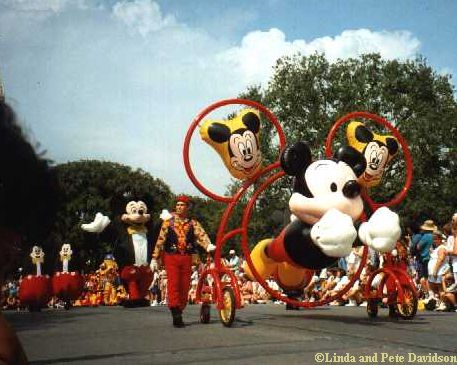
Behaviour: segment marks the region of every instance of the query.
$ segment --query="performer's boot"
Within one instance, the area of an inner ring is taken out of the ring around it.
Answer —
[[[181,328],[185,326],[185,325],[182,318],[182,311],[179,309],[175,307],[171,308],[170,308],[173,320],[173,326],[177,328]]]

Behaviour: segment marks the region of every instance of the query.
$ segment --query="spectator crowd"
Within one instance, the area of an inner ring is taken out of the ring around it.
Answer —
[[[364,294],[368,278],[373,271],[393,262],[407,272],[414,282],[419,295],[419,309],[443,311],[453,311],[457,308],[457,215],[456,213],[450,222],[439,229],[432,220],[428,220],[415,229],[408,229],[405,235],[397,242],[396,249],[388,254],[381,255],[369,248],[366,263],[348,291],[343,295],[338,294],[350,281],[357,272],[362,260],[364,246],[354,247],[350,255],[339,260],[336,266],[323,269],[319,272],[314,272],[307,286],[299,293],[294,293],[294,297],[308,302],[325,301],[330,305],[349,306],[367,306]],[[102,273],[102,269],[84,275],[85,283],[81,296],[73,302],[73,306],[121,305],[128,295],[117,271],[107,279]],[[265,288],[245,275],[243,268],[244,259],[231,249],[226,257],[222,259],[223,264],[232,271],[237,279],[244,305],[270,303],[283,303],[272,298]],[[151,306],[167,305],[167,277],[165,269],[153,267],[153,278],[148,295]],[[1,290],[1,305],[4,310],[21,310],[21,305],[18,298],[20,279],[6,281]],[[197,287],[201,273],[209,264],[197,259],[192,267],[191,284],[188,297],[189,304],[196,304]],[[51,308],[63,308],[65,303],[53,297],[47,305]],[[265,280],[271,289],[281,291],[273,276]],[[382,274],[377,274],[371,284],[371,289],[376,289],[382,281]],[[107,281],[109,281],[111,293],[107,295]]]

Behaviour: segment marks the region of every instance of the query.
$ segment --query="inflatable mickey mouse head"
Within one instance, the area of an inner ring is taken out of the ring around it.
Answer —
[[[289,206],[291,213],[291,221],[276,238],[260,241],[251,252],[251,259],[259,275],[264,278],[274,274],[280,286],[285,289],[298,288],[306,286],[307,271],[320,269],[334,263],[337,259],[348,255],[357,236],[357,231],[353,223],[359,219],[363,211],[363,203],[361,195],[361,187],[357,181],[358,177],[365,171],[366,161],[362,154],[350,146],[341,147],[335,154],[333,159],[325,159],[312,162],[310,148],[303,142],[298,142],[284,150],[280,157],[281,166],[286,173],[294,177],[294,191],[289,201]],[[399,237],[400,231],[398,216],[387,208],[379,208],[368,221],[360,225],[359,236],[361,241],[383,252],[390,251]],[[249,267],[245,266],[246,272],[252,277]]]
[[[305,143],[299,142],[285,149],[281,156],[281,166],[288,175],[294,176],[294,191],[289,201],[289,207],[292,214],[292,223],[286,227],[284,243],[285,250],[294,263],[309,268],[321,268],[333,262],[336,258],[345,256],[349,254],[357,234],[353,224],[363,212],[363,202],[360,194],[361,188],[356,179],[364,172],[366,165],[363,155],[351,147],[341,147],[336,153],[333,160],[319,160],[312,162],[310,149]]]

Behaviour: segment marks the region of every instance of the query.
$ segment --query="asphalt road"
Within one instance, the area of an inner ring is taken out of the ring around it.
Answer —
[[[419,312],[415,319],[410,321],[390,319],[385,309],[381,309],[377,319],[369,319],[364,307],[322,307],[310,310],[286,311],[283,305],[257,304],[237,311],[236,320],[232,328],[224,328],[213,308],[210,324],[199,324],[199,305],[188,306],[184,314],[184,319],[188,325],[182,329],[172,328],[169,311],[164,307],[156,307],[125,309],[121,307],[75,308],[68,310],[45,310],[40,313],[16,312],[5,312],[6,316],[19,335],[31,364],[79,364],[83,365],[122,364],[238,364],[330,364],[365,363],[396,364],[400,363],[445,364],[457,364],[457,313]]]

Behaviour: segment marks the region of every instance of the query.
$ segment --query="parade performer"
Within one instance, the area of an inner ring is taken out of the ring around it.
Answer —
[[[168,284],[168,298],[167,303],[172,315],[174,327],[184,327],[184,323],[182,319],[182,313],[187,303],[191,277],[192,256],[196,251],[197,244],[208,252],[213,251],[216,247],[211,243],[207,234],[201,225],[197,220],[188,217],[188,211],[192,200],[187,196],[181,195],[176,198],[175,212],[172,213],[170,218],[163,221],[154,251],[151,266],[157,268],[159,259],[162,259],[166,269]]]
[[[118,303],[117,296],[118,270],[118,266],[112,254],[107,254],[104,259],[104,260],[97,271],[99,282],[98,288],[103,294],[103,301],[104,305],[115,305]]]
[[[121,216],[121,220],[127,225],[128,240],[119,248],[124,251],[115,257],[121,261],[121,279],[127,283],[127,290],[129,294],[129,299],[125,302],[125,306],[144,306],[149,305],[149,301],[145,299],[152,280],[152,271],[149,265],[152,249],[151,244],[151,240],[148,240],[148,234],[151,230],[147,228],[147,223],[150,222],[151,217],[148,213],[148,209],[145,203],[141,201],[130,201],[126,207],[126,213]]]

